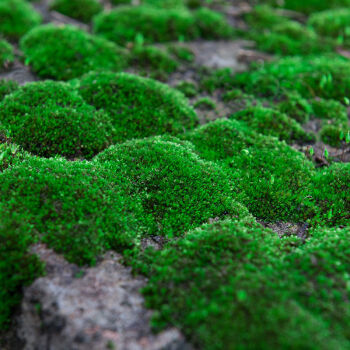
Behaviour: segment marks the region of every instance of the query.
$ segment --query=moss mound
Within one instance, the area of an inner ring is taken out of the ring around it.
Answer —
[[[41,23],[41,17],[27,1],[21,0],[0,0],[0,35],[1,35],[11,40],[17,40],[23,35],[31,29]]]
[[[103,72],[100,73],[92,72],[83,77],[80,83],[79,92],[88,103],[94,106],[98,109],[103,109],[110,114],[115,131],[114,142],[120,142],[133,138],[144,137],[166,133],[173,134],[177,134],[196,126],[198,122],[196,114],[182,94],[166,85],[151,79],[143,78],[131,74]]]
[[[230,27],[221,15],[208,9],[199,9],[193,14],[184,8],[175,8],[165,9],[156,7],[146,6],[124,6],[118,7],[107,13],[103,13],[95,17],[94,22],[94,32],[103,36],[106,38],[119,44],[124,44],[135,41],[137,35],[142,35],[145,43],[174,41],[180,38],[186,40],[195,39],[200,37],[213,39],[221,37],[229,37],[232,33]]]
[[[179,327],[196,347],[203,349],[270,349],[274,347],[281,349],[303,348],[311,350],[349,348],[350,344],[347,338],[347,324],[350,315],[346,310],[347,300],[341,297],[347,295],[347,280],[346,267],[349,263],[349,246],[348,241],[349,229],[342,231],[314,232],[315,238],[310,240],[305,246],[298,249],[292,248],[301,244],[296,238],[280,240],[276,234],[251,222],[240,222],[225,221],[199,227],[189,233],[183,238],[168,244],[160,251],[149,248],[132,261],[136,269],[149,277],[148,285],[144,290],[148,306],[158,311],[154,316],[153,325],[158,329],[171,324]],[[335,257],[331,252],[336,249]]]
[[[309,142],[313,140],[313,135],[306,133],[300,125],[300,124],[291,118],[275,109],[257,106],[255,107],[250,107],[237,113],[233,114],[231,118],[244,121],[254,130],[259,133],[266,135],[274,136],[289,143],[298,142]]]
[[[259,96],[279,98],[287,92],[295,91],[299,93],[305,98],[319,97],[329,99],[334,99],[344,103],[344,97],[350,96],[350,83],[349,79],[350,73],[350,60],[336,55],[322,55],[324,56],[296,57],[289,57],[278,60],[253,69],[249,72],[238,74],[231,78],[231,83],[236,86],[243,88],[245,92],[254,94]]]
[[[92,70],[105,69],[115,71],[119,71],[126,65],[126,61],[124,51],[119,48],[114,44],[105,40],[105,39],[93,36],[82,30],[68,25],[59,27],[49,24],[35,28],[22,38],[20,45],[27,62],[31,67],[40,77],[58,80],[67,80],[76,78]]]
[[[15,57],[14,54],[14,50],[11,44],[10,44],[5,40],[1,40],[0,38],[0,71],[3,69],[5,69],[13,62]]]
[[[110,144],[113,131],[109,118],[105,113],[96,111],[94,107],[87,104],[69,85],[60,82],[46,81],[45,82],[31,83],[25,85],[6,97],[0,105],[0,121],[9,131],[14,142],[20,145],[26,150],[40,156],[48,157],[58,154],[70,158],[82,157],[90,158],[105,148]]]
[[[30,154],[17,145],[13,143],[4,135],[0,124],[0,173],[12,166],[16,165],[29,158],[32,157]]]
[[[304,191],[311,179],[313,172],[313,164],[307,160],[303,154],[296,151],[286,144],[274,138],[257,134],[244,123],[234,120],[226,120],[222,119],[205,125],[186,134],[184,138],[194,144],[196,152],[204,159],[215,161],[220,164],[228,175],[232,184],[233,191],[237,193],[244,193],[242,200],[252,214],[259,218],[273,221],[280,220],[299,220],[306,219],[310,214],[304,207]]]
[[[4,98],[5,96],[13,92],[18,89],[18,83],[15,81],[10,80],[6,80],[0,79],[0,103]]]
[[[350,190],[350,163],[335,163],[329,167],[319,170],[313,177],[308,192],[309,197],[313,203],[313,207],[316,207],[316,213],[313,219],[315,223],[328,226],[350,226],[350,200],[349,196]]]
[[[133,140],[116,146],[112,146],[97,156],[95,160],[118,173],[124,175],[133,183],[134,191],[141,196],[145,211],[153,216],[157,223],[157,232],[168,237],[180,236],[187,230],[195,227],[211,219],[228,216],[237,217],[243,217],[248,215],[247,210],[232,199],[229,182],[223,171],[218,166],[202,160],[192,152],[192,147],[186,144],[181,143],[177,140],[157,137],[140,140]]]
[[[51,9],[61,13],[65,15],[81,21],[85,23],[89,23],[91,21],[92,17],[101,12],[103,8],[101,4],[98,0],[56,0],[50,5]]]

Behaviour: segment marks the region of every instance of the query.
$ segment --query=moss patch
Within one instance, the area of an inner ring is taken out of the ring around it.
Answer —
[[[105,39],[93,36],[82,30],[68,25],[59,27],[49,24],[34,29],[27,34],[21,41],[20,45],[26,59],[26,63],[41,77],[59,80],[69,80],[80,76],[92,70],[103,69],[108,69],[114,71],[120,71],[126,64],[125,52],[119,48],[114,44],[105,40]]]
[[[18,83],[15,81],[10,80],[6,80],[0,79],[0,103],[4,98],[5,96],[9,94],[18,89]]]
[[[83,99],[67,84],[59,82],[47,81],[27,84],[6,97],[0,105],[0,122],[9,130],[12,139],[26,150],[38,155],[48,157],[58,154],[69,158],[82,157],[90,158],[110,144],[113,131],[109,118],[104,112],[96,112],[95,108],[85,103]]]
[[[11,63],[13,63],[13,62],[15,58],[14,54],[14,50],[11,44],[10,44],[5,40],[1,40],[0,38],[0,70],[8,68]]]
[[[143,78],[131,74],[123,73],[116,74],[107,72],[101,73],[96,73],[92,72],[82,78],[79,89],[80,93],[88,103],[94,106],[98,109],[103,109],[110,115],[115,131],[114,142],[121,142],[133,138],[144,137],[166,133],[173,134],[177,134],[196,126],[198,122],[197,117],[195,113],[181,93],[163,84],[151,79]]]

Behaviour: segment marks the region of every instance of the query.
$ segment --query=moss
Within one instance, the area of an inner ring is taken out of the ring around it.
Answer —
[[[9,65],[14,62],[15,57],[14,54],[14,50],[11,44],[10,44],[5,40],[1,40],[0,38],[0,71],[5,68],[5,69],[8,68]]]
[[[234,120],[220,119],[196,129],[186,134],[184,138],[194,144],[196,152],[204,159],[216,162],[221,165],[230,178],[234,192],[244,194],[242,201],[248,208],[252,214],[259,218],[275,221],[280,220],[299,220],[309,217],[310,212],[304,208],[304,191],[311,179],[313,172],[313,166],[302,153],[297,152],[283,142],[279,142],[277,139],[261,135],[256,133],[244,123]]]
[[[47,159],[32,157],[16,166],[12,166],[0,175],[1,181],[1,203],[6,204],[7,209],[20,217],[23,223],[28,223],[30,230],[26,233],[46,243],[58,252],[63,253],[69,261],[79,264],[94,264],[98,255],[107,249],[123,249],[137,244],[141,233],[148,228],[145,224],[147,215],[143,212],[140,201],[131,191],[131,184],[126,178],[115,172],[110,172],[107,168],[86,162],[70,162],[61,158]]]
[[[254,8],[246,14],[245,13],[244,18],[248,24],[256,30],[266,30],[266,28],[270,28],[280,24],[282,24],[290,20],[279,13],[269,6],[265,5],[257,5],[259,6],[254,6]]]
[[[12,80],[8,80],[0,79],[0,104],[6,95],[7,95],[13,92],[18,89],[18,84],[17,82]]]
[[[58,27],[50,24],[35,28],[26,35],[21,41],[20,45],[26,59],[26,63],[41,77],[50,78],[58,80],[69,80],[80,76],[92,70],[103,69],[107,69],[115,71],[121,70],[126,65],[126,61],[124,52],[114,44],[96,36],[93,36],[82,30],[69,25]]]
[[[41,23],[41,17],[27,1],[21,0],[0,0],[0,16],[1,20],[0,27],[0,35],[1,35],[11,40],[17,40],[27,32],[34,27]]]
[[[345,97],[350,96],[350,84],[349,80],[350,68],[350,61],[337,55],[320,55],[322,56],[298,57],[289,57],[254,68],[249,72],[238,74],[231,78],[231,84],[237,87],[243,88],[245,92],[259,96],[268,97],[279,98],[287,92],[298,92],[305,98],[319,97],[329,99],[334,99],[343,102]]]
[[[185,96],[189,98],[194,97],[198,94],[197,86],[193,83],[189,81],[181,81],[176,85],[176,89],[182,92]]]
[[[137,68],[142,73],[151,75],[153,77],[165,78],[171,73],[177,70],[178,64],[167,52],[156,47],[151,46],[135,45],[132,49],[130,53],[129,64]],[[146,72],[143,71],[146,70]]]
[[[94,18],[94,32],[106,38],[119,44],[125,44],[135,41],[137,36],[141,34],[146,44],[157,42],[161,42],[174,41],[179,39],[184,40],[196,39],[200,37],[210,39],[223,38],[227,38],[231,36],[232,32],[231,28],[219,13],[206,9],[199,9],[193,14],[184,8],[172,8],[168,9],[146,6],[124,6],[118,7],[107,13],[100,14]]]
[[[211,98],[207,97],[202,97],[195,102],[194,107],[200,109],[204,109],[215,110],[216,108],[216,103]]]
[[[31,157],[30,153],[26,152],[19,146],[11,142],[11,140],[4,135],[0,125],[0,173],[10,167],[18,164]]]
[[[183,8],[185,5],[184,0],[142,0],[141,3],[147,5],[168,9],[177,8]]]
[[[142,34],[146,44],[157,42],[162,42],[178,40],[181,35],[188,39],[199,37],[198,27],[197,29],[194,18],[191,13],[185,10],[155,8],[147,6],[123,6],[118,7],[107,13],[100,14],[94,18],[94,32],[102,36],[119,44],[125,44],[129,42],[133,42],[138,34]]]
[[[310,0],[306,1],[296,0],[285,0],[282,2],[278,0],[267,0],[268,3],[275,6],[281,7],[292,10],[302,12],[306,14],[311,14],[315,12],[325,10],[330,8],[345,7],[350,5],[350,0]]]
[[[194,111],[189,105],[185,98],[180,92],[154,80],[140,77],[131,74],[121,73],[116,74],[107,72],[101,73],[96,73],[92,72],[82,78],[79,91],[86,101],[98,109],[102,109],[109,113],[115,128],[114,141],[121,142],[133,138],[144,137],[166,133],[173,134],[177,134],[196,126],[198,122],[197,117]]]
[[[218,166],[202,160],[192,152],[192,146],[188,146],[174,139],[163,139],[160,137],[138,140],[133,140],[116,146],[112,146],[97,156],[96,161],[103,164],[128,178],[133,184],[135,193],[140,193],[145,211],[153,216],[157,224],[156,233],[170,237],[180,236],[187,230],[195,227],[211,219],[228,216],[243,217],[248,215],[248,211],[232,199],[229,182],[223,171]]]
[[[350,202],[349,198],[350,184],[350,163],[336,163],[327,168],[320,169],[314,176],[307,192],[311,202],[316,208],[316,214],[313,220],[315,223],[328,226],[345,226],[350,224]]]
[[[202,72],[204,73],[201,78],[200,81],[200,86],[201,90],[208,92],[212,94],[216,89],[228,89],[232,88],[233,74],[234,76],[232,69],[228,68],[223,68],[221,69],[216,70],[212,70],[209,72]]]
[[[296,93],[287,93],[283,98],[281,102],[280,101],[276,107],[281,112],[287,115],[295,120],[300,123],[305,123],[309,121],[310,117],[313,112],[312,106],[308,100],[303,98],[302,96]]]
[[[22,146],[25,150],[41,156],[48,157],[58,154],[69,158],[82,157],[90,158],[109,145],[113,130],[109,119],[105,113],[96,111],[95,108],[85,103],[83,99],[67,84],[59,82],[45,81],[46,82],[30,83],[25,85],[6,97],[0,105],[0,122],[9,130],[12,140]]]
[[[131,5],[132,1],[133,0],[111,0],[112,4],[117,5],[117,6],[120,5]]]
[[[195,55],[193,51],[189,48],[178,44],[172,44],[168,46],[168,49],[169,53],[176,57],[179,60],[184,62],[188,62],[190,63],[194,61],[195,59]]]
[[[157,311],[153,318],[153,324],[156,329],[161,329],[170,324],[178,327],[197,348],[212,350],[221,349],[270,349],[274,347],[281,349],[348,349],[350,345],[347,336],[347,324],[350,314],[346,311],[347,303],[347,278],[346,267],[349,263],[349,255],[342,252],[349,252],[348,236],[349,230],[344,231],[314,232],[315,238],[310,240],[303,248],[295,238],[280,240],[276,234],[250,221],[233,222],[228,220],[208,225],[204,225],[187,233],[185,237],[176,241],[169,243],[160,251],[149,248],[135,258],[130,260],[136,270],[148,276],[149,280],[144,292],[148,306]],[[331,253],[334,248],[337,252],[335,256]],[[301,247],[296,249],[292,245]]]
[[[85,23],[89,23],[93,16],[101,12],[103,8],[101,4],[98,0],[55,0],[50,6],[51,9],[61,13],[65,15],[81,21]]]
[[[244,121],[253,129],[257,132],[263,134],[277,137],[281,140],[284,140],[290,143],[297,141],[298,142],[309,142],[314,140],[313,135],[305,132],[297,122],[291,118],[275,109],[256,106],[258,107],[250,107],[232,115],[231,118]]]
[[[22,288],[29,285],[38,277],[43,273],[43,266],[37,257],[28,251],[29,246],[33,241],[32,237],[28,234],[30,226],[22,221],[22,218],[17,215],[6,210],[5,204],[0,205],[1,220],[0,225],[0,328],[3,330],[9,326],[13,310],[19,305],[22,295]]]
[[[195,11],[194,14],[195,21],[200,33],[201,38],[208,39],[227,39],[233,37],[233,30],[222,14],[204,7],[202,7]]]

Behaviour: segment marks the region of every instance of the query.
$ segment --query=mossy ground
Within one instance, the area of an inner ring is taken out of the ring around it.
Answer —
[[[82,6],[80,1],[57,0],[52,5],[55,10],[91,26],[40,24],[41,19],[30,3],[19,0],[0,0],[0,18],[5,12],[5,19],[0,25],[0,60],[0,71],[9,72],[13,61],[26,63],[38,79],[53,79],[19,85],[13,80],[0,80],[0,329],[6,328],[26,286],[43,273],[45,267],[30,250],[31,244],[43,242],[71,262],[81,265],[93,265],[106,250],[114,249],[123,255],[126,263],[149,279],[144,290],[146,306],[154,310],[153,325],[155,330],[176,325],[196,348],[212,350],[263,350],[267,349],[350,350],[349,278],[350,172],[347,155],[349,151],[350,62],[347,57],[348,35],[348,0],[319,1],[267,0],[239,18],[248,26],[236,28],[222,1],[145,0],[135,7],[128,1],[112,0],[113,8],[109,12],[92,0]],[[257,62],[241,74],[231,68],[211,69],[199,67],[190,40],[232,40],[235,35],[253,40],[259,49],[274,55],[269,62]],[[301,236],[273,232],[260,224],[290,223],[308,228]],[[150,237],[161,236],[165,243],[157,250],[143,245],[143,240]],[[210,112],[213,120],[204,116]]]

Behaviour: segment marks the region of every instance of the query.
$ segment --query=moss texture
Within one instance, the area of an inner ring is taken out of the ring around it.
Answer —
[[[0,71],[9,67],[10,64],[13,63],[13,62],[15,58],[13,46],[5,40],[1,40],[0,38]]]
[[[40,156],[49,157],[58,154],[70,158],[83,157],[90,158],[106,147],[111,141],[113,130],[108,116],[103,112],[99,112],[89,105],[68,85],[61,82],[47,81],[27,84],[6,97],[0,105],[0,121],[9,131],[12,139],[26,150]]]
[[[25,57],[27,65],[28,63],[36,74],[44,78],[49,78],[57,80],[67,80],[76,78],[92,70],[107,69],[114,71],[120,71],[126,64],[125,52],[119,48],[114,44],[102,38],[93,36],[82,30],[68,25],[59,27],[49,24],[35,28],[22,38],[20,45]]]
[[[212,163],[203,160],[193,153],[192,146],[181,143],[178,139],[157,137],[146,139],[129,141],[120,145],[110,147],[95,158],[97,162],[103,164],[110,169],[114,168],[116,173],[122,174],[130,180],[134,187],[134,192],[139,194],[142,199],[144,210],[153,216],[157,224],[155,232],[169,237],[180,236],[187,230],[195,227],[211,219],[220,218],[227,216],[240,218],[248,215],[248,211],[241,205],[233,200],[228,179],[220,168]]]
[[[65,15],[81,21],[85,23],[89,23],[91,21],[92,17],[99,13],[103,10],[101,3],[97,0],[56,0],[51,4],[50,8]]]
[[[34,9],[31,4],[24,0],[0,0],[0,35],[1,35],[11,40],[17,40],[27,32],[34,27],[41,23],[41,16]]]
[[[198,122],[196,114],[189,105],[186,99],[180,92],[154,80],[140,77],[131,74],[123,73],[116,74],[108,72],[97,73],[93,72],[81,78],[79,90],[86,102],[94,106],[98,109],[104,109],[109,115],[115,129],[114,142],[121,142],[133,138],[144,137],[166,133],[173,134],[177,134],[196,126]]]
[[[5,96],[13,92],[18,89],[18,84],[16,81],[0,79],[0,103],[4,98]]]

